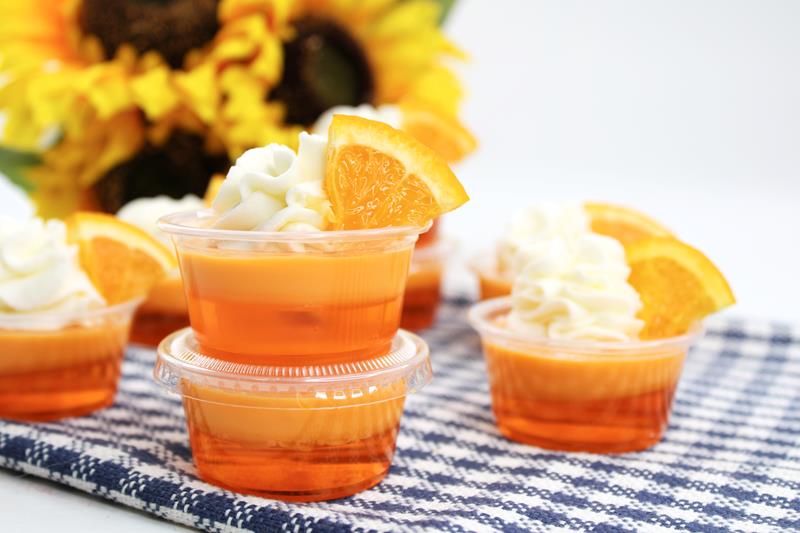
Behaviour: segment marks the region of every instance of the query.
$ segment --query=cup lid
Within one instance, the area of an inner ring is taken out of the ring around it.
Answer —
[[[399,330],[387,354],[369,359],[327,364],[295,364],[279,365],[235,363],[203,354],[191,328],[184,328],[169,335],[159,344],[154,373],[155,381],[171,392],[185,394],[183,383],[231,392],[314,394],[318,396],[333,397],[340,393],[352,398],[373,393],[377,387],[391,385],[397,397],[416,392],[429,382],[432,376],[428,345],[419,337],[404,330]]]

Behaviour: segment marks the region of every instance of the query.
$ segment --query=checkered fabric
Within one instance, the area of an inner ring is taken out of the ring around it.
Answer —
[[[670,428],[663,442],[647,452],[611,456],[556,453],[509,442],[499,435],[493,423],[479,339],[465,323],[466,302],[452,302],[443,310],[439,325],[423,334],[431,346],[435,375],[432,384],[408,400],[393,466],[388,477],[376,488],[340,501],[311,504],[289,504],[234,494],[203,483],[194,474],[180,401],[157,388],[151,377],[154,352],[132,348],[128,352],[116,405],[92,416],[45,424],[0,423],[0,466],[46,478],[167,519],[209,531],[402,531],[406,530],[477,531],[763,531],[800,531],[800,330],[773,324],[726,322],[710,330],[691,352],[675,402]]]

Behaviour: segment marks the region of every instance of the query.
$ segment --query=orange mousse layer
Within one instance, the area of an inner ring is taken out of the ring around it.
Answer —
[[[485,341],[484,346],[490,377],[493,407],[499,429],[507,438],[551,449],[607,453],[640,450],[650,447],[660,440],[666,427],[674,393],[686,353],[682,350],[632,354],[628,356],[568,353],[548,348],[512,348]]]
[[[124,347],[127,340],[128,326],[127,322],[104,323],[94,326],[71,326],[52,331],[0,330],[0,417],[24,420],[48,420],[71,416],[83,415],[111,404],[116,390]]]
[[[289,356],[312,356],[319,359],[366,358],[387,352],[399,325],[403,297],[412,249],[411,245],[403,248],[377,252],[322,253],[248,254],[211,254],[186,250],[179,253],[191,324],[202,349],[207,353],[223,359],[255,362]]]
[[[185,294],[180,276],[177,273],[162,279],[150,292],[146,300],[139,308],[135,316],[131,332],[131,342],[155,347],[166,335],[189,325],[189,320]]]
[[[189,384],[184,382],[184,404],[193,455],[200,477],[211,483],[236,491],[291,501],[314,501],[334,499],[350,495],[375,485],[386,475],[391,464],[404,401],[402,384],[382,388],[361,397],[335,398],[300,393],[274,394],[238,393]]]

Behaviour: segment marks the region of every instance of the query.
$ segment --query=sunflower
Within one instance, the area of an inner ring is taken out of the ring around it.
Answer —
[[[2,170],[29,187],[42,215],[58,217],[78,208],[94,207],[113,212],[137,196],[202,194],[211,175],[226,168],[244,149],[272,142],[293,145],[299,131],[311,125],[322,112],[336,105],[407,103],[424,106],[442,115],[455,116],[461,93],[460,84],[444,63],[463,54],[440,32],[441,5],[431,0],[100,0],[5,0],[0,7],[0,67],[4,84],[0,89],[0,106],[5,114],[3,161],[18,163]]]

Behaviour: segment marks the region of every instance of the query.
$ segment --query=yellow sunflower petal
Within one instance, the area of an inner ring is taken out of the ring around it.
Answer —
[[[169,70],[163,65],[134,78],[131,83],[131,87],[135,103],[142,108],[149,119],[155,120],[167,113],[178,105],[179,99],[174,88],[171,83]]]
[[[214,118],[219,101],[219,92],[215,82],[215,76],[214,65],[209,62],[198,67],[187,73],[180,72],[175,74],[175,83],[183,92],[189,105],[197,114],[201,119],[207,122],[211,122]]]

